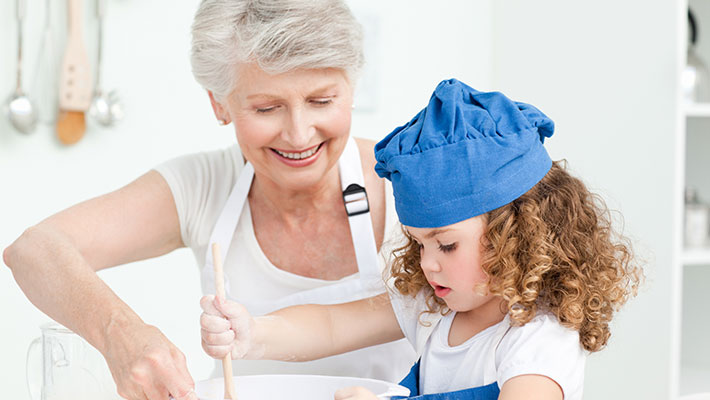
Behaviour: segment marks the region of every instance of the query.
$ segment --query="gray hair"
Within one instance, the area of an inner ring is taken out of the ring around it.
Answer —
[[[191,61],[193,73],[197,81],[220,101],[232,92],[237,82],[236,66],[241,63],[255,62],[261,69],[270,74],[284,73],[296,69],[336,68],[344,71],[351,83],[355,81],[364,63],[361,27],[343,0],[203,0],[196,13],[192,27],[192,40]]]

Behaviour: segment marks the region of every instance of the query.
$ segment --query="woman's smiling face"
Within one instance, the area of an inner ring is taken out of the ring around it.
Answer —
[[[255,171],[282,187],[299,190],[319,183],[336,163],[346,144],[350,131],[353,90],[344,72],[337,69],[312,69],[298,70],[272,75],[265,72],[253,63],[238,66],[239,79],[234,90],[223,103],[230,120],[234,122],[237,138],[244,157],[254,165]]]
[[[429,283],[435,291],[435,295],[443,299],[451,310],[459,312],[465,312],[474,310],[487,303],[494,297],[484,290],[488,277],[482,268],[482,250],[481,239],[485,230],[485,216],[477,216],[454,224],[439,228],[423,228],[405,227],[410,235],[420,246],[420,265]]]

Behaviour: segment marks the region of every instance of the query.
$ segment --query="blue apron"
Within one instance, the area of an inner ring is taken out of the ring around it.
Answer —
[[[488,351],[486,365],[484,373],[484,382],[491,382],[491,383],[481,386],[443,393],[419,394],[420,366],[421,359],[412,367],[409,373],[399,384],[409,389],[410,393],[409,397],[395,396],[391,399],[431,400],[497,400],[500,392],[497,381],[495,381],[496,373],[495,353],[502,339],[509,330],[510,326],[506,317],[498,329],[496,344]]]
[[[418,361],[412,368],[409,373],[399,384],[410,390],[410,397],[394,396],[390,399],[432,400],[497,400],[500,392],[497,382],[483,386],[455,391],[442,393],[419,395],[419,370],[420,362]]]

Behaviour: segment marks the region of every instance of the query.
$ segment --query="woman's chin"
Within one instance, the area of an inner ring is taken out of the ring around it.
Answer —
[[[322,160],[318,160],[307,167],[298,167],[282,166],[270,172],[272,179],[280,188],[295,191],[309,191],[325,183],[329,171],[327,163]]]

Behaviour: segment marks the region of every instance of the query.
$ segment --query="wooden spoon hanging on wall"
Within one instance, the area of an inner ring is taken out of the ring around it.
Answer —
[[[69,145],[75,143],[83,137],[86,128],[85,113],[90,106],[92,90],[91,75],[88,56],[83,39],[83,19],[82,0],[67,0],[68,18],[68,31],[67,42],[60,74],[59,97],[59,113],[56,126],[58,139],[64,144]]]

